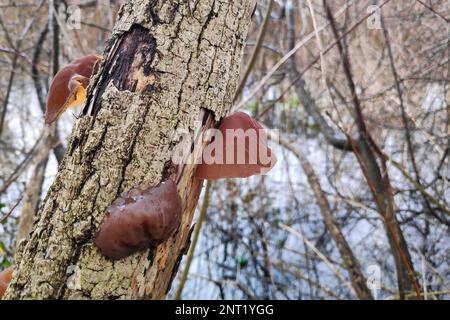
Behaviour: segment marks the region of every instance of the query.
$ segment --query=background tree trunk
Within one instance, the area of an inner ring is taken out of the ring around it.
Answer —
[[[53,147],[55,140],[56,126],[50,126],[45,129],[43,140],[39,146],[39,150],[34,161],[34,166],[26,187],[23,199],[23,205],[18,228],[16,242],[19,243],[23,239],[27,238],[32,230],[33,225],[33,221],[39,208],[39,205],[41,198],[42,187],[44,182],[45,173],[50,153]],[[56,156],[56,148],[54,148],[55,154]]]
[[[363,273],[359,262],[353,252],[333,214],[332,210],[325,193],[321,187],[319,178],[315,172],[313,167],[306,156],[297,148],[293,145],[284,137],[280,135],[279,139],[279,143],[294,154],[298,159],[311,187],[327,230],[330,234],[334,241],[347,271],[354,291],[359,300],[372,300],[373,298],[372,294],[367,285],[367,281]]]
[[[121,7],[113,34],[104,53],[105,59],[91,82],[83,117],[77,120],[58,174],[48,193],[38,214],[38,219],[30,238],[21,242],[16,257],[17,270],[5,298],[73,299],[164,298],[174,277],[183,254],[187,251],[193,213],[196,206],[202,182],[193,178],[194,165],[174,166],[171,161],[172,152],[178,141],[172,138],[174,131],[181,129],[188,130],[194,136],[221,118],[230,108],[238,77],[243,45],[254,6],[254,0],[225,1],[197,0],[194,7],[187,7],[191,1],[133,0]],[[137,185],[153,186],[168,178],[175,180],[184,205],[181,225],[172,237],[154,250],[149,250],[115,262],[105,258],[93,244],[95,234],[104,217],[106,207],[121,193]]]

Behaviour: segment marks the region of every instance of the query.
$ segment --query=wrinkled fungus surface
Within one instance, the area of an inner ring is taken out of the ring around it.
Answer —
[[[197,167],[195,175],[197,179],[215,180],[225,178],[243,178],[255,175],[263,174],[271,170],[277,161],[276,157],[268,146],[268,138],[267,133],[261,124],[243,112],[237,112],[230,116],[223,118],[221,123],[218,129],[220,133],[219,137],[214,137],[214,140],[205,148],[215,149],[211,153],[213,158],[218,161],[209,161],[204,157],[208,152],[204,153],[202,163]],[[217,138],[222,139],[220,143]]]
[[[49,124],[55,121],[67,108],[74,107],[85,102],[86,96],[85,90],[89,83],[95,64],[102,57],[92,54],[75,60],[58,71],[52,81],[47,99],[47,106],[45,116],[45,123]]]
[[[144,189],[138,187],[131,190],[127,193],[116,199],[107,209],[107,215],[102,223],[95,239],[95,243],[104,255],[115,260],[124,258],[134,253],[157,245],[167,240],[178,227],[181,221],[182,205],[175,183],[171,180],[168,180],[155,187]]]
[[[0,299],[1,299],[5,292],[8,286],[12,279],[13,271],[13,266],[11,266],[0,272]]]

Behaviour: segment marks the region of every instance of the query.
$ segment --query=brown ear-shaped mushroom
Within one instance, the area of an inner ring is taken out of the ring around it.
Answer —
[[[13,266],[11,266],[0,272],[0,299],[1,299],[5,292],[8,286],[12,279],[13,271]]]
[[[58,71],[51,83],[47,99],[47,104],[45,116],[45,123],[50,124],[58,119],[59,116],[68,108],[77,106],[85,102],[86,96],[85,90],[88,85],[96,62],[103,57],[92,54],[75,60]]]
[[[268,142],[267,133],[261,124],[243,112],[237,112],[230,116],[223,118],[218,130],[219,134],[214,136],[214,140],[206,147],[203,156],[202,163],[198,165],[194,176],[198,179],[214,180],[224,178],[242,178],[265,173],[272,169],[277,160],[276,157],[268,146]]]
[[[175,184],[172,180],[168,180],[155,187],[145,189],[135,188],[115,200],[107,209],[108,214],[102,223],[95,239],[95,243],[104,255],[115,260],[122,259],[134,253],[157,245],[167,240],[178,227],[181,221],[182,203]]]

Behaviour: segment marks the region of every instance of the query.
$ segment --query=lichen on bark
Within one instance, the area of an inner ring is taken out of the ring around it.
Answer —
[[[171,164],[171,154],[178,141],[174,139],[173,132],[180,128],[193,133],[210,127],[230,109],[238,78],[243,46],[255,0],[224,1],[209,0],[187,1],[133,0],[127,2],[120,10],[115,28],[104,52],[104,58],[91,82],[83,115],[75,124],[64,159],[60,166],[56,177],[42,204],[30,239],[20,243],[16,259],[17,268],[12,282],[6,293],[5,299],[93,299],[164,298],[169,288],[181,259],[188,247],[192,218],[201,188],[201,182],[193,178],[195,164],[177,165]],[[176,183],[184,205],[181,226],[170,239],[156,248],[141,252],[119,261],[112,261],[103,256],[93,244],[93,238],[105,215],[105,209],[120,194],[137,185],[153,186],[166,178],[172,178]]]

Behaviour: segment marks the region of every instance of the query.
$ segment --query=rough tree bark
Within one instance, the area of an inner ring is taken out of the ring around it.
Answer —
[[[113,34],[104,52],[105,60],[92,80],[83,117],[77,120],[57,176],[44,200],[30,239],[21,242],[16,256],[17,270],[6,294],[5,299],[35,298],[71,299],[164,298],[176,273],[180,260],[188,248],[192,217],[203,182],[193,179],[194,164],[175,166],[170,159],[177,142],[172,136],[176,129],[188,129],[192,136],[211,126],[229,110],[238,78],[243,45],[255,0],[200,0],[196,1],[132,0],[121,7]],[[169,177],[176,182],[184,205],[181,226],[170,239],[158,247],[115,262],[105,258],[93,244],[93,238],[105,214],[106,207],[121,193],[141,184],[152,186]]]

